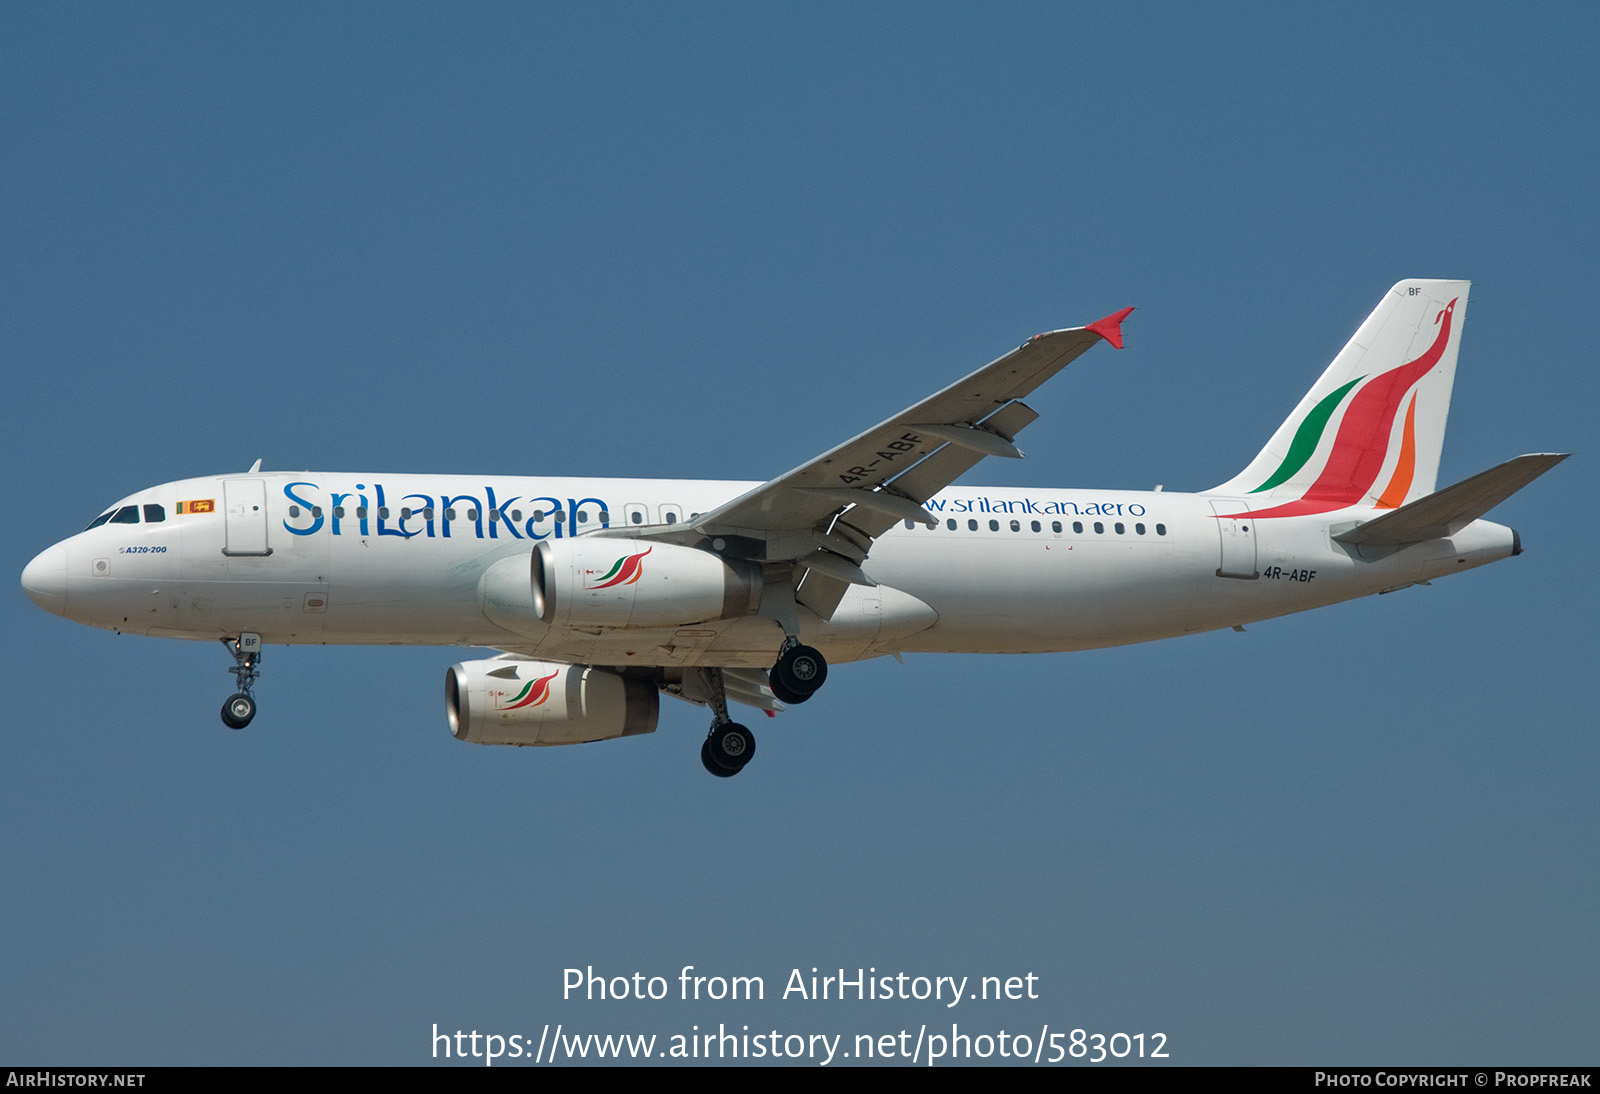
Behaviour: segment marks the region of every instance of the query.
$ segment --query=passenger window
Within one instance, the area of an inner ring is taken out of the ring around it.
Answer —
[[[159,504],[145,504],[143,507],[143,514],[145,522],[150,523],[164,522],[165,518],[165,514],[164,507]]]
[[[636,511],[630,514],[631,523],[636,524],[643,524],[643,513]]]
[[[910,530],[914,529],[915,523],[913,520],[908,519],[903,521],[905,529]]]
[[[677,514],[673,512],[669,511],[664,515],[665,524],[672,525],[677,522]]]
[[[358,519],[365,520],[368,516],[368,511],[367,506],[363,505],[356,508],[356,515]]]
[[[1114,529],[1115,533],[1119,535],[1125,534],[1125,525],[1121,522],[1115,522]]]
[[[1104,534],[1104,526],[1102,522],[1094,522],[1093,526],[1095,534]]]
[[[579,509],[576,515],[577,523],[586,523],[588,519],[587,510]]]
[[[480,515],[479,511],[475,509],[467,510],[467,519],[471,521],[476,521],[479,519]]]
[[[312,514],[314,518],[322,518],[324,514],[322,508],[319,506],[312,506]]]
[[[1021,527],[1020,521],[1014,519],[1009,522],[1011,531],[1020,533]]]
[[[423,509],[423,516],[426,521],[433,521],[435,514],[435,510],[431,505]],[[320,515],[320,513],[315,513],[315,515]]]
[[[452,507],[444,510],[444,517],[445,521],[454,521],[456,518],[456,510]],[[340,515],[337,509],[336,510],[336,515]]]
[[[989,522],[989,527],[990,531],[998,531],[1000,526],[998,520],[992,519]]]
[[[1031,524],[1031,530],[1036,533],[1040,532],[1042,528],[1040,521],[1033,521]]]
[[[1075,521],[1072,526],[1075,534],[1082,534],[1084,530],[1084,527],[1081,521]]]
[[[972,531],[978,530],[978,523],[976,519],[969,519],[968,524],[968,529]]]
[[[1059,521],[1052,521],[1052,531],[1057,534],[1063,533],[1063,524]]]
[[[403,521],[410,519],[413,511],[408,507],[402,507],[400,514],[400,520]]]
[[[139,524],[139,514],[136,506],[126,506],[117,510],[111,519],[111,523],[126,524]]]
[[[511,518],[514,523],[521,523],[522,519],[522,511],[519,509],[514,509],[511,514]]]
[[[952,518],[946,520],[946,524],[947,530],[957,530],[957,521]]]
[[[606,510],[600,510],[597,515],[598,521],[603,524],[609,524],[610,520],[610,513]]]
[[[1147,533],[1144,523],[1135,523],[1135,533],[1141,536]]]
[[[288,510],[289,517],[296,520],[300,515],[300,509],[298,505],[291,505]]]
[[[337,519],[343,519],[345,515],[345,510],[343,506],[335,506],[333,510],[333,516]]]
[[[1160,536],[1165,536],[1167,533],[1165,524],[1158,523],[1156,526],[1156,534]]]

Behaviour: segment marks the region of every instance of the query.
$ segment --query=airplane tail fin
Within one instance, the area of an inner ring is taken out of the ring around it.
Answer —
[[[1359,505],[1391,510],[1434,492],[1470,282],[1410,279],[1393,286],[1258,455],[1238,476],[1206,492],[1261,499],[1250,507],[1255,516],[1287,516],[1326,512]]]

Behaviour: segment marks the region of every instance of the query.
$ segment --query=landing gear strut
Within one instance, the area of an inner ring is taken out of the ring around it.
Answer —
[[[727,712],[726,693],[721,670],[717,668],[701,668],[700,672],[714,712],[714,721],[701,750],[701,757],[704,768],[712,775],[725,778],[738,774],[755,754],[755,737],[748,728],[732,721]]]
[[[238,691],[226,700],[221,711],[222,720],[230,729],[241,730],[250,723],[256,712],[256,704],[252,694],[253,685],[260,675],[261,641],[259,634],[246,632],[237,639],[221,639],[222,643],[235,659],[235,667],[228,670],[235,675]]]
[[[822,654],[814,648],[801,644],[796,637],[787,638],[775,665],[769,672],[769,686],[779,700],[787,704],[805,703],[822,685],[827,677],[827,663]]]

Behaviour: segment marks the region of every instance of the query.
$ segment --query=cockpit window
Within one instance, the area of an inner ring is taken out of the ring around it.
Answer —
[[[143,518],[146,523],[153,523],[164,522],[165,518],[164,506],[157,504],[145,504],[143,507]]]
[[[107,523],[136,524],[140,522],[139,507],[129,505],[109,510],[97,517],[85,530],[93,529]],[[164,520],[164,511],[161,505],[146,505],[146,520],[155,521]],[[152,516],[150,511],[154,511],[156,515]]]

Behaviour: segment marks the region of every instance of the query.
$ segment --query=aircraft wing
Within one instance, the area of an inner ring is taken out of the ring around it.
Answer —
[[[934,521],[922,504],[986,456],[1021,457],[1013,442],[1016,434],[1039,416],[1020,400],[1102,339],[1121,349],[1121,323],[1133,309],[1127,308],[1087,326],[1041,333],[995,361],[855,437],[718,508],[674,528],[620,529],[610,533],[698,542],[705,537],[721,538],[729,549],[748,557],[796,564],[797,600],[829,619],[849,584],[874,584],[861,568],[876,538],[900,520]]]

